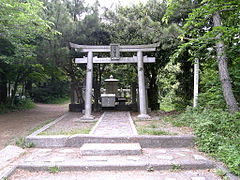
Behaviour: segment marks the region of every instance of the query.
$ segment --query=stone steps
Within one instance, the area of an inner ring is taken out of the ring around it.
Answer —
[[[32,171],[47,171],[52,167],[58,167],[59,171],[126,171],[139,170],[154,171],[167,170],[174,171],[199,170],[203,170],[212,169],[215,167],[213,163],[208,162],[190,163],[175,164],[167,163],[159,163],[155,164],[141,163],[105,163],[104,159],[100,160],[96,158],[95,163],[93,158],[90,159],[88,163],[66,163],[42,164],[33,165],[27,164],[20,164],[16,169],[20,169]]]
[[[142,153],[142,151],[141,147],[139,143],[85,143],[87,144],[83,144],[83,145],[80,149],[80,154],[83,155],[93,156],[106,155],[138,155]]]
[[[51,180],[55,179],[60,180],[74,180],[78,179],[99,180],[124,180],[122,179],[131,180],[221,180],[221,178],[216,176],[217,175],[213,172],[205,170],[189,171],[177,171],[173,172],[169,171],[154,171],[150,172],[146,171],[94,171],[78,172],[74,171],[68,172],[61,172],[61,171],[56,174],[50,173],[42,173],[36,174],[36,172],[22,171],[16,172],[15,176],[13,176],[13,179],[24,180],[38,180],[42,179],[47,180]],[[21,174],[25,174],[25,176],[21,178]]]
[[[36,146],[34,147],[43,148],[48,148],[55,147],[59,148],[66,147],[80,147],[85,143],[138,143],[140,144],[142,148],[180,148],[193,147],[194,145],[194,140],[195,136],[191,135],[187,135],[165,136],[140,135],[126,136],[107,136],[85,135],[78,135],[68,136],[60,135],[50,136],[46,136],[40,135],[42,136],[34,136],[28,137],[26,138],[27,142],[31,142]]]
[[[142,154],[136,155],[113,155],[109,156],[105,155],[83,156],[79,148],[59,149],[34,149],[29,156],[22,160],[18,166],[19,169],[24,169],[34,171],[47,170],[51,167],[57,166],[61,171],[109,171],[132,170],[188,170],[207,169],[211,169],[215,167],[214,162],[210,160],[203,156],[195,150],[191,149],[181,148],[177,149],[173,148],[169,149],[155,148],[142,148]]]

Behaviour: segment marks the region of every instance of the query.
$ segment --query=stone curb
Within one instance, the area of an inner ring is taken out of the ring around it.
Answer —
[[[39,134],[52,126],[66,117],[71,113],[68,112],[58,118],[52,122],[46,125],[34,132],[25,138],[31,137],[34,137],[38,135]]]
[[[31,171],[48,171],[50,167],[58,167],[60,171],[121,171],[142,170],[158,170],[156,171],[165,170],[169,170],[174,169],[173,164],[148,164],[142,163],[134,165],[121,164],[105,165],[83,165],[65,164],[61,164],[53,163],[55,164],[43,165],[20,165],[16,168]],[[200,163],[190,163],[180,164],[183,171],[186,170],[197,170],[210,169],[215,168],[215,165],[210,161],[206,162]]]
[[[15,170],[16,172],[17,166],[11,166],[6,168],[2,171],[0,171],[0,180],[4,180],[4,177],[5,179],[9,177],[13,174],[14,174]]]
[[[223,163],[218,162],[214,163],[216,164],[216,169],[219,169],[225,172],[226,172],[226,176],[227,176],[229,180],[240,180],[240,177],[238,177],[230,172],[228,168],[227,168],[223,165],[221,164]]]
[[[25,150],[19,147],[11,145],[8,146],[4,148],[5,149],[0,150],[0,178],[1,180],[8,177],[9,176],[16,170],[17,166],[15,161],[20,157],[21,157],[22,154],[26,152]]]
[[[103,118],[106,113],[105,111],[101,116],[97,122],[91,130],[89,134],[91,135],[94,134],[94,133],[98,126],[101,122]]]
[[[138,135],[136,128],[133,122],[133,120],[130,114],[130,112],[128,112],[128,115],[130,124],[133,134],[134,135]]]
[[[60,135],[56,135],[54,136],[30,136],[26,137],[26,141],[28,142],[32,142],[35,146],[36,147],[40,147],[44,148],[49,147],[80,147],[85,143],[140,143],[141,147],[144,148],[177,148],[190,147],[194,147],[194,140],[195,136],[191,135],[179,136],[151,136],[147,135],[125,136],[115,136],[111,137],[107,136],[85,135],[78,135],[68,136]]]

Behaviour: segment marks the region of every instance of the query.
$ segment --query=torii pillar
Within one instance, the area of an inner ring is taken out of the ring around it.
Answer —
[[[147,119],[151,117],[147,114],[146,95],[145,80],[144,71],[143,54],[143,52],[142,51],[138,51],[137,54],[137,60],[138,72],[138,76],[139,92],[139,108],[140,114],[137,116],[141,119]]]
[[[91,115],[92,109],[92,90],[93,74],[93,52],[89,50],[87,58],[87,62],[86,79],[86,83],[85,100],[85,114],[82,118],[82,119],[87,120],[93,120],[94,118],[95,117]]]

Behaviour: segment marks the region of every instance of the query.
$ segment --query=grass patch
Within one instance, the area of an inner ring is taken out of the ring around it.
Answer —
[[[55,174],[56,173],[60,172],[60,171],[59,167],[55,166],[53,167],[49,167],[48,169],[49,173]]]
[[[173,171],[174,172],[183,170],[183,167],[179,164],[172,164],[171,167],[171,171]]]
[[[222,180],[229,180],[229,178],[227,176],[227,172],[223,170],[219,169],[216,170],[216,175],[220,177],[221,177]]]
[[[240,176],[240,112],[234,113],[236,114],[231,114],[227,112],[220,109],[204,109],[200,108],[198,109],[188,108],[185,112],[177,116],[173,116],[164,119],[176,126],[189,126],[194,129],[194,133],[197,137],[196,141],[198,146],[200,150],[225,163],[228,168],[236,175]]]
[[[26,142],[26,139],[22,137],[21,137],[17,139],[15,143],[16,145],[22,148],[30,148],[34,147],[34,144],[31,142]]]
[[[167,132],[159,129],[155,129],[143,127],[137,127],[137,131],[139,135],[174,135],[173,133]]]
[[[160,120],[149,120],[145,122],[147,123],[142,125],[138,123],[144,122],[142,121],[137,121],[139,120],[135,121],[134,123],[136,126],[137,131],[139,135],[176,135],[176,133],[172,133],[159,128],[163,126],[163,124],[158,121]]]
[[[85,128],[83,129],[74,129],[67,131],[63,131],[65,130],[51,132],[45,131],[47,132],[42,132],[38,135],[47,135],[45,136],[52,135],[68,135],[83,134],[89,134],[89,133],[91,130],[91,128]]]
[[[173,103],[170,103],[166,101],[162,102],[161,103],[160,110],[167,112],[168,112],[172,111],[176,109]]]
[[[178,127],[183,127],[190,126],[189,123],[189,122],[184,121],[180,121],[178,120],[178,116],[176,115],[169,115],[171,116],[167,116],[163,117],[163,121],[166,122],[168,122],[172,124],[173,126]]]

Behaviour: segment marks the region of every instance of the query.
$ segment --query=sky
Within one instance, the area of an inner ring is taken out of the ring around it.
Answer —
[[[102,7],[106,7],[110,8],[112,5],[116,5],[120,3],[121,5],[126,6],[132,5],[134,4],[138,4],[140,2],[145,3],[148,1],[146,0],[99,0],[99,2],[101,6]],[[90,5],[91,5],[96,1],[94,0],[86,0],[84,1]]]

